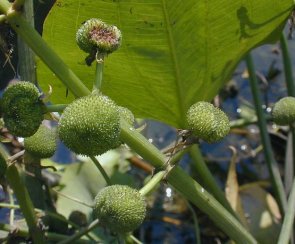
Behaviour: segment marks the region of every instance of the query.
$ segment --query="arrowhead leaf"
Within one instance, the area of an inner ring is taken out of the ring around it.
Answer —
[[[92,89],[92,82],[94,78],[94,67],[87,67],[84,60],[86,56],[77,46],[75,42],[75,34],[81,23],[90,18],[99,18],[108,23],[118,26],[123,34],[123,44],[119,51],[109,56],[105,62],[104,81],[102,91],[116,101],[119,105],[128,107],[138,117],[155,119],[177,127],[185,127],[185,114],[190,105],[201,100],[211,100],[230,77],[237,64],[248,51],[256,46],[277,40],[294,4],[293,0],[251,0],[247,1],[225,0],[188,0],[184,1],[174,0],[60,0],[55,3],[45,22],[43,36],[88,87]],[[66,98],[66,89],[45,65],[38,62],[38,78],[42,87],[46,89],[48,82],[53,88],[52,101],[56,103],[69,103],[74,97],[70,95]]]

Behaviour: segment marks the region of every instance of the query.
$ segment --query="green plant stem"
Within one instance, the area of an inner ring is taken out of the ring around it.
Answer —
[[[286,202],[286,197],[282,181],[278,167],[277,162],[275,161],[267,128],[266,120],[264,114],[264,112],[262,108],[262,104],[260,92],[253,63],[252,58],[250,54],[248,54],[245,59],[246,61],[249,74],[249,79],[252,93],[256,111],[258,119],[258,124],[260,131],[261,139],[265,158],[268,168],[270,174],[271,180],[279,207],[280,207],[281,213],[285,214]]]
[[[292,64],[289,50],[286,38],[282,32],[280,39],[281,48],[282,52],[282,56],[283,60],[285,77],[286,81],[287,89],[288,96],[292,96],[295,97],[295,88],[294,84],[292,68]]]
[[[193,220],[194,224],[196,238],[196,242],[197,244],[201,244],[200,228],[198,221],[197,216],[194,209],[193,208],[189,202],[187,202],[187,205],[192,215]]]
[[[146,185],[139,190],[139,191],[142,196],[146,196],[147,195],[155,189],[162,180],[165,175],[168,172],[164,171],[160,171],[152,177]]]
[[[239,243],[256,243],[255,239],[247,231],[232,215],[196,182],[192,179],[183,171],[178,167],[174,167],[168,176],[168,181],[189,200],[211,217],[211,218],[222,230]],[[34,51],[75,95],[78,97],[90,94],[90,92],[77,77],[48,46],[35,30],[29,26],[23,18],[17,14],[13,13],[8,15],[8,21],[19,36],[21,36]],[[151,162],[156,167],[161,167],[165,164],[166,160],[165,156],[156,148],[143,136],[138,132],[126,125],[121,131],[121,136],[126,143],[145,159]],[[5,0],[0,0],[0,11],[5,14],[7,13],[11,4]]]
[[[82,236],[86,234],[92,230],[96,227],[98,226],[99,222],[99,220],[97,219],[93,221],[89,226],[82,229],[81,230],[70,237],[58,243],[59,244],[65,244],[72,243],[70,242],[76,243],[76,241],[80,239]]]
[[[63,112],[63,110],[69,105],[67,104],[56,104],[52,105],[46,105],[45,110],[47,112]]]
[[[237,219],[230,214],[224,207],[201,186],[184,172],[180,167],[176,166],[169,172],[166,179],[171,185],[189,200],[209,216],[216,225],[218,226],[234,240],[238,243],[257,243],[255,239],[249,233],[240,223]],[[121,126],[121,139],[146,160],[152,163],[157,168],[161,169],[166,162],[166,159],[162,153],[152,144],[145,139],[138,131],[131,129],[127,122],[122,122]]]
[[[216,182],[213,176],[207,166],[203,158],[199,148],[197,145],[193,145],[190,150],[190,155],[193,161],[192,165],[195,169],[199,179],[200,179],[206,189],[224,206],[232,215],[236,217],[236,214],[225,197],[224,193],[223,192],[219,187]]]
[[[295,212],[295,181],[294,179],[293,183],[289,197],[286,212],[287,213],[285,216],[283,222],[282,227],[279,238],[277,243],[280,244],[288,244],[291,236],[292,235],[293,227]]]
[[[96,61],[96,65],[95,78],[93,85],[93,92],[99,92],[101,88],[103,75],[104,58],[103,56],[98,56]]]
[[[27,229],[23,229],[18,227],[16,234],[15,231],[15,229],[9,225],[8,224],[0,223],[0,228],[1,230],[9,232],[14,233],[15,236],[23,237],[27,237],[29,236],[29,232]],[[50,241],[58,241],[66,239],[68,236],[55,233],[47,233],[46,235],[46,239]],[[80,240],[76,240],[75,243],[76,244],[89,244],[89,240],[81,238]],[[37,244],[39,244],[38,242]]]
[[[17,168],[14,164],[12,164],[7,167],[6,173],[6,177],[9,183],[9,184],[12,188],[20,206],[28,227],[33,240],[36,243],[41,243],[39,244],[45,243],[44,235],[43,234],[40,228],[38,227],[37,222],[37,218],[35,214],[33,204],[31,200],[28,192],[24,185],[24,183],[21,178]],[[5,159],[8,160],[8,155],[2,145],[0,145],[0,152]]]
[[[10,217],[9,222],[12,227],[14,224],[15,211],[14,210],[16,209],[11,208],[10,211]],[[9,186],[8,188],[8,192],[10,205],[11,203],[13,206],[14,202],[14,198],[11,190]]]
[[[30,25],[18,12],[9,10],[11,6],[9,2],[5,0],[0,0],[0,10],[2,13],[7,15],[7,20],[11,26],[16,32],[31,48],[50,69],[55,73],[57,77],[63,81],[63,82],[73,94],[77,97],[84,96],[90,94],[90,92],[84,84],[80,80],[75,74],[50,47],[45,43],[41,37]]]
[[[288,49],[288,44],[285,36],[283,32],[281,35],[280,41],[282,53],[283,62],[284,66],[284,70],[286,83],[288,96],[290,96],[295,97],[295,89],[293,75],[292,69],[292,65],[289,48]],[[292,142],[291,140],[292,146],[292,153],[293,161],[294,163],[295,157],[295,128],[292,126],[290,126],[290,128],[292,136]],[[293,164],[293,178],[295,174],[295,164]]]
[[[99,162],[94,156],[90,156],[91,159],[94,163],[102,175],[105,180],[107,184],[108,185],[112,185],[111,179],[109,177],[104,169]]]

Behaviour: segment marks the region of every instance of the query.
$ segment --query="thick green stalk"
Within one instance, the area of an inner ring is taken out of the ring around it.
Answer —
[[[288,44],[285,36],[283,32],[281,35],[280,41],[282,53],[283,62],[284,66],[284,70],[286,83],[288,96],[290,96],[295,97],[295,89],[293,75],[292,69],[292,65],[289,48],[288,49]],[[292,141],[291,139],[292,147],[292,153],[293,161],[294,163],[295,157],[295,128],[291,125],[290,128],[292,135]],[[295,166],[293,163],[293,174],[291,173],[292,176],[290,177],[291,179],[294,177],[295,173]]]
[[[12,165],[7,168],[6,174],[9,184],[13,189],[16,197],[20,206],[22,212],[25,218],[30,231],[30,233],[34,241],[34,243],[45,243],[44,235],[43,234],[40,228],[38,227],[37,222],[37,218],[34,211],[34,207],[27,190],[24,186],[24,182],[22,181],[18,171],[15,165]]]
[[[90,94],[90,92],[84,84],[80,80],[76,75],[62,60],[43,40],[42,38],[30,25],[18,12],[14,11],[9,11],[10,4],[4,0],[0,0],[0,11],[7,15],[7,20],[11,26],[16,32],[31,48],[41,59],[56,75],[69,89],[76,97],[84,96]]]
[[[103,55],[102,57],[98,56],[96,61],[96,65],[95,78],[93,85],[93,92],[97,92],[100,91],[102,83],[103,75],[104,59]]]
[[[217,184],[213,176],[205,163],[199,148],[197,145],[193,145],[190,150],[190,154],[193,161],[192,165],[195,169],[197,173],[198,177],[202,182],[205,188],[223,205],[232,215],[236,216],[236,215],[226,198],[224,194]]]
[[[187,175],[186,173],[176,166],[173,169],[168,176],[168,181],[188,199],[192,201],[197,206],[211,217],[212,219],[222,230],[239,243],[256,243],[255,239],[251,236],[243,226],[219,203],[196,182]],[[21,36],[34,51],[49,67],[76,96],[84,96],[90,94],[90,92],[77,77],[48,46],[36,32],[36,31],[29,26],[22,17],[14,13],[8,15],[8,20],[17,33]],[[124,141],[140,155],[144,158],[152,163],[155,167],[160,168],[166,163],[166,157],[143,136],[140,133],[126,125],[122,128],[121,135]],[[4,8],[10,5],[7,1],[3,0],[0,3],[0,11],[6,13],[8,9]]]
[[[147,195],[155,189],[162,180],[166,173],[166,171],[161,171],[159,172],[153,176],[145,186],[141,188],[139,192],[140,192],[141,195],[145,196]]]
[[[238,243],[257,243],[255,239],[251,235],[240,223],[237,219],[230,214],[224,207],[201,186],[190,177],[179,167],[175,166],[168,174],[166,178],[169,183],[177,190],[200,209],[204,212],[209,215],[213,222],[234,240]],[[166,163],[166,159],[162,153],[152,144],[145,139],[139,132],[133,129],[126,123],[122,123],[121,134],[122,140],[146,160],[152,163],[157,168],[161,168]]]
[[[288,96],[292,96],[295,97],[295,88],[294,84],[292,68],[292,64],[289,50],[288,46],[287,41],[283,33],[281,35],[280,41],[282,53],[283,62],[284,66],[284,70],[287,88],[287,90]]]
[[[63,112],[63,110],[69,105],[67,104],[53,104],[49,105],[46,105],[45,110],[45,112]]]
[[[254,102],[257,115],[258,119],[258,124],[260,131],[261,139],[265,158],[268,168],[271,179],[272,185],[274,189],[277,201],[281,211],[281,213],[285,213],[286,203],[286,197],[282,181],[278,167],[277,162],[275,161],[268,132],[267,129],[267,125],[263,109],[262,108],[262,104],[258,82],[256,76],[255,69],[253,63],[252,58],[249,53],[246,57],[246,61],[248,69],[249,75],[250,84]]]
[[[111,179],[109,177],[104,169],[101,165],[99,161],[93,156],[90,156],[91,159],[98,169],[102,175],[107,184],[108,185],[112,185]]]
[[[288,244],[291,236],[292,235],[293,227],[295,212],[295,181],[294,179],[293,183],[289,197],[287,206],[286,211],[287,214],[286,214],[284,218],[282,227],[279,238],[278,243],[279,244]]]
[[[37,216],[35,215],[34,208],[33,204],[31,200],[28,192],[21,178],[17,168],[14,164],[12,164],[7,167],[6,173],[6,177],[9,183],[9,184],[12,188],[20,206],[28,227],[33,240],[36,243],[41,243],[39,244],[45,243],[44,235],[38,225],[37,220]],[[0,152],[5,159],[8,160],[8,155],[2,145],[0,145]]]

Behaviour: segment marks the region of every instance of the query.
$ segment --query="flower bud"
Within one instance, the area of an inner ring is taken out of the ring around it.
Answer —
[[[187,122],[190,129],[194,135],[210,143],[212,143],[220,140],[227,135],[230,129],[229,119],[224,112],[210,104],[211,103],[201,101],[194,104],[190,107],[187,113]]]
[[[87,20],[78,30],[76,34],[76,41],[81,50],[85,51],[87,53],[92,53],[93,51],[97,51],[102,54],[107,54],[111,53],[119,48],[121,44],[121,32],[116,26],[112,26],[105,23],[99,19],[92,18],[94,19]]]
[[[276,124],[281,125],[287,125],[292,124],[295,120],[295,98],[293,97],[285,97],[276,102],[275,104],[272,112],[273,120]]]
[[[113,231],[119,233],[123,233],[130,232],[134,230],[140,226],[144,219],[146,214],[146,204],[144,199],[142,195],[136,190],[128,186],[122,185],[114,185],[103,188],[97,195],[95,199],[95,204],[93,212],[94,216],[99,219],[101,223]]]
[[[27,137],[33,135],[38,129],[43,119],[43,104],[40,98],[40,94],[38,88],[33,84],[29,82],[19,82],[8,86],[3,95],[2,101],[1,105],[3,114],[3,118],[5,125],[8,129],[13,135],[23,137]]]
[[[33,136],[25,138],[24,141],[24,146],[25,150],[34,156],[40,158],[47,158],[53,156],[56,150],[57,146],[57,140],[56,131],[45,126],[46,125],[41,125],[38,130]]]
[[[90,96],[83,97],[76,100],[68,106],[64,111],[59,122],[58,131],[59,137],[65,145],[75,153],[90,156],[95,156],[100,155],[111,149],[116,147],[121,144],[119,139],[120,133],[120,119],[117,106],[112,100],[105,96],[101,95],[88,95]]]

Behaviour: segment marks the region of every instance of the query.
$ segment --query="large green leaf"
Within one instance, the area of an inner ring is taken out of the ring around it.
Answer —
[[[293,0],[209,0],[113,0],[58,0],[47,18],[44,27],[44,37],[56,51],[83,81],[91,89],[94,75],[94,67],[88,68],[84,63],[85,54],[79,50],[75,43],[75,32],[82,22],[90,18],[99,18],[109,23],[117,25],[123,31],[123,43],[121,49],[106,59],[103,88],[103,92],[111,97],[119,104],[130,108],[136,116],[156,119],[175,126],[184,126],[184,115],[189,106],[198,100],[209,100],[213,98],[221,87],[229,78],[235,67],[244,54],[252,48],[263,43],[276,40],[294,4]],[[48,83],[53,86],[53,102],[71,102],[72,96],[65,98],[66,90],[57,79],[43,64],[39,63],[38,68],[38,76],[43,88],[47,88]]]

